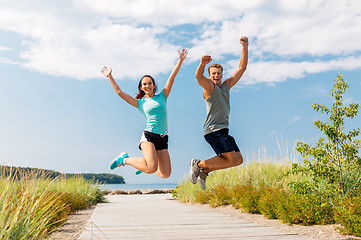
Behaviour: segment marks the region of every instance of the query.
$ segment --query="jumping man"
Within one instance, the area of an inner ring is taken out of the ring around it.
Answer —
[[[230,95],[230,90],[240,79],[246,69],[248,58],[248,38],[244,36],[240,38],[240,42],[243,47],[239,65],[238,68],[231,77],[227,79],[222,83],[223,68],[220,64],[216,63],[211,64],[208,68],[209,78],[204,76],[205,66],[213,60],[210,55],[202,56],[200,63],[196,71],[195,76],[199,85],[203,88],[203,97],[206,104],[207,114],[203,129],[205,139],[211,146],[217,155],[207,160],[192,159],[190,169],[190,178],[192,183],[197,184],[197,178],[202,189],[206,189],[206,179],[209,173],[213,171],[237,166],[243,163],[243,158],[237,145],[233,137],[229,135],[229,125],[230,103],[229,99]]]

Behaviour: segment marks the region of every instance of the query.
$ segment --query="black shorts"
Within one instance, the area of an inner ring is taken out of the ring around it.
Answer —
[[[156,150],[159,150],[168,149],[168,135],[166,134],[158,134],[147,131],[144,131],[141,138],[139,146],[139,149],[142,150],[141,147],[141,143],[144,142],[150,142],[154,144]]]
[[[236,143],[234,138],[227,133],[229,133],[229,129],[227,127],[226,129],[222,129],[205,135],[205,139],[211,146],[217,155],[219,155],[222,153],[230,152],[234,151],[236,152],[240,152],[240,151]]]

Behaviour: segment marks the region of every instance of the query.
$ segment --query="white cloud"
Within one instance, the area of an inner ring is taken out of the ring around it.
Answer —
[[[238,63],[241,50],[239,39],[242,35],[250,36],[250,63],[242,82],[247,85],[261,82],[272,83],[284,81],[289,78],[299,78],[311,73],[327,71],[331,69],[349,70],[360,68],[361,34],[359,30],[361,26],[361,2],[354,0],[339,1],[315,0],[293,1],[281,0],[274,2],[262,0],[246,2],[227,0],[221,2],[214,0],[205,2],[198,0],[160,0],[156,1],[146,0],[67,0],[60,3],[49,1],[19,1],[5,4],[0,10],[0,30],[19,33],[22,37],[23,49],[18,53],[24,67],[48,74],[83,79],[100,77],[99,69],[104,65],[112,66],[117,79],[137,78],[145,73],[156,74],[170,71],[177,56],[177,49],[181,47],[175,36],[181,32],[189,37],[186,42],[182,41],[182,46],[190,46],[188,60],[198,62],[202,55],[209,54],[218,62],[224,61],[231,72]],[[2,46],[0,51],[5,51],[8,47]]]
[[[82,7],[87,7],[98,13],[117,19],[122,20],[131,19],[141,23],[156,25],[165,25],[169,26],[181,24],[197,24],[203,22],[216,22],[231,18],[238,17],[242,14],[260,5],[265,0],[245,1],[222,0],[221,4],[218,0],[210,0],[206,2],[199,0],[131,0],[125,0],[121,1],[117,0],[105,0],[101,1],[95,0],[84,0],[76,2]]]
[[[166,71],[172,68],[172,60],[177,59],[177,48],[155,37],[162,32],[163,28],[145,27],[138,27],[133,24],[114,24],[108,19],[96,16],[90,19],[87,13],[73,9],[70,13],[64,14],[61,10],[45,7],[38,10],[32,10],[6,9],[0,10],[0,22],[8,23],[0,26],[0,28],[10,31],[14,31],[24,35],[23,45],[28,49],[19,54],[24,61],[23,65],[27,68],[57,76],[68,76],[79,79],[95,78],[100,76],[100,70],[103,65],[108,65],[115,70],[115,75],[121,79],[130,78],[136,78],[146,73],[155,74]]]
[[[309,98],[314,99],[314,96],[320,96],[318,97],[325,96],[329,96],[330,94],[330,89],[325,87],[326,86],[316,85],[312,85],[310,86],[309,86],[304,89],[303,88],[303,92],[301,96],[304,98]]]
[[[0,46],[0,51],[9,51],[11,49],[9,48]]]
[[[277,130],[271,130],[270,132],[269,130],[269,135],[278,135],[279,131]]]
[[[158,41],[154,36],[158,32],[151,28],[138,28],[128,25],[119,25],[105,24],[94,29],[85,29],[70,36],[67,45],[61,46],[62,41],[48,41],[42,38],[40,43],[32,45],[30,50],[22,54],[22,57],[27,60],[25,66],[31,69],[46,69],[47,73],[58,75],[66,75],[81,79],[91,78],[99,76],[100,69],[103,65],[107,65],[115,70],[115,74],[119,79],[132,78],[136,78],[145,73],[154,74],[169,70],[172,60],[177,59],[177,49],[169,44]]]
[[[320,7],[314,7],[311,1],[303,1],[307,4],[302,4],[302,8],[297,8],[292,11],[280,0],[280,5],[275,4],[265,11],[260,7],[251,12],[247,12],[231,19],[223,21],[210,26],[198,43],[196,47],[203,48],[208,45],[215,46],[223,53],[222,48],[227,47],[228,52],[234,51],[234,43],[229,43],[230,39],[239,38],[241,34],[249,36],[253,56],[262,57],[266,57],[267,52],[272,57],[277,56],[288,57],[301,56],[305,54],[313,56],[322,56],[326,54],[339,55],[361,50],[361,31],[359,31],[361,24],[361,18],[358,13],[361,11],[361,2],[355,1],[347,1],[343,2],[335,1],[319,1]],[[289,2],[293,5],[295,1]]]
[[[11,60],[7,58],[0,57],[0,63],[11,64],[12,65],[16,65],[20,64],[20,62]]]
[[[250,62],[246,71],[240,82],[243,85],[248,85],[258,83],[266,83],[271,84],[279,82],[283,82],[289,79],[296,79],[301,78],[308,74],[311,74],[320,72],[324,72],[332,70],[339,72],[343,70],[351,70],[357,68],[361,68],[361,56],[359,57],[354,57],[338,58],[334,60],[322,61],[317,60],[313,61],[294,62],[288,61],[268,61]],[[238,65],[238,60],[234,60],[228,62],[224,67],[229,70],[225,74],[231,75],[232,73],[229,69],[235,70]]]
[[[297,115],[299,116],[295,116],[289,121],[288,121],[286,125],[289,125],[301,120],[302,118],[302,116],[301,116]]]

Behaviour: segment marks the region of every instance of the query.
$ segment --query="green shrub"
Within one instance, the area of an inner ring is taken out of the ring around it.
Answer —
[[[321,186],[329,193],[325,195],[325,191],[319,193],[329,197],[328,201],[332,201],[341,196],[355,195],[356,191],[361,188],[360,176],[361,178],[361,158],[359,151],[361,147],[361,139],[357,139],[360,133],[359,128],[346,132],[346,128],[345,123],[347,118],[352,119],[357,115],[360,105],[356,103],[352,103],[344,105],[343,100],[343,96],[346,90],[349,86],[340,73],[334,81],[334,89],[332,89],[332,95],[334,102],[330,108],[321,104],[313,103],[313,109],[318,112],[319,111],[328,115],[328,122],[323,122],[317,119],[314,122],[315,127],[324,133],[325,137],[322,137],[312,146],[306,143],[298,142],[296,149],[303,157],[303,165],[294,163],[292,169],[294,173],[302,173],[308,176],[312,179],[310,188],[314,191],[320,191]]]
[[[211,198],[211,196],[210,192],[206,191],[199,191],[196,196],[195,201],[198,203],[204,204],[208,204]]]
[[[277,215],[278,219],[285,223],[301,223],[301,215],[298,203],[297,204],[297,199],[295,194],[289,194],[282,190],[282,191],[278,192],[277,197],[277,209],[276,207]]]
[[[259,213],[258,202],[260,198],[261,194],[261,190],[258,189],[249,184],[247,185],[237,185],[232,188],[233,198],[233,202],[232,204],[234,208],[239,209],[237,208],[242,208],[245,212],[252,213]]]
[[[318,224],[329,224],[334,222],[333,212],[331,204],[323,201],[322,197],[316,194],[303,195],[291,192],[280,191],[277,198],[277,215],[280,220],[286,223],[291,223],[307,225]]]
[[[228,188],[222,184],[218,184],[220,185],[215,186],[210,193],[210,198],[208,202],[213,207],[215,207],[223,205],[227,205],[231,204],[232,200],[232,193],[229,188]]]
[[[346,234],[352,234],[356,235],[361,236],[361,196],[356,196],[358,197],[344,197],[335,208],[335,218],[337,223],[341,224],[340,232]]]
[[[281,191],[280,188],[276,188],[268,187],[263,189],[262,194],[258,202],[258,206],[260,213],[270,219],[277,219],[277,215],[278,197]]]

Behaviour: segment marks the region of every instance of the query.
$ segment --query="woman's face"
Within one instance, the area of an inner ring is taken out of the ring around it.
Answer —
[[[141,82],[141,90],[145,92],[144,93],[148,96],[153,96],[154,94],[155,84],[154,86],[153,80],[149,77],[144,77]]]

